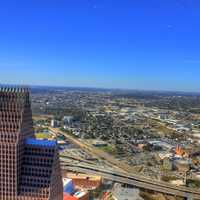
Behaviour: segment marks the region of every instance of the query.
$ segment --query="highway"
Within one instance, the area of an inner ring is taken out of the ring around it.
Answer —
[[[68,140],[70,142],[74,144],[82,149],[89,154],[94,155],[92,156],[97,157],[103,160],[106,164],[112,166],[110,167],[115,168],[120,171],[125,172],[135,173],[135,172],[132,167],[124,163],[119,161],[112,156],[105,152],[101,150],[96,148],[89,144],[79,140],[80,139],[77,139],[64,132],[63,132],[56,128],[48,127],[50,131],[57,135],[64,135]]]
[[[101,151],[99,151],[93,148],[87,144],[83,143],[80,141],[57,129],[51,128],[50,129],[50,130],[57,134],[61,134],[67,137],[67,139],[87,152],[100,157],[100,158],[104,158],[107,162],[108,163],[112,164],[113,169],[114,170],[110,171],[107,169],[103,169],[98,166],[93,166],[86,164],[78,164],[80,163],[73,164],[73,161],[72,163],[68,163],[61,159],[62,160],[61,164],[63,169],[74,171],[76,172],[89,173],[95,174],[114,181],[131,185],[141,188],[175,196],[184,197],[187,199],[200,199],[200,190],[192,189],[182,186],[175,186],[171,184],[164,182],[156,180],[153,180],[149,178],[139,175],[130,170],[130,167],[126,168],[128,166],[116,160],[112,157],[105,153]]]
[[[176,196],[183,197],[187,199],[200,199],[200,191],[181,186],[175,186],[167,183],[154,180],[139,176],[140,175],[136,175],[125,173],[124,173],[102,169],[98,167],[91,167],[83,165],[75,164],[66,164],[62,163],[62,167],[63,169],[76,172],[93,174],[101,176],[105,178],[113,181],[130,185],[132,185],[139,188],[146,189],[166,194]]]

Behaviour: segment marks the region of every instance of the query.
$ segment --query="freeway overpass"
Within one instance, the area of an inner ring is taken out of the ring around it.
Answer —
[[[98,167],[93,166],[89,167],[88,165],[78,164],[71,164],[62,162],[62,168],[66,170],[83,173],[90,173],[101,176],[107,179],[117,182],[135,186],[139,188],[146,189],[162,193],[179,197],[183,197],[189,200],[190,199],[200,199],[200,190],[192,189],[186,187],[180,186],[176,186],[169,184],[165,182],[154,180],[138,175],[126,173],[124,173],[102,169]]]
[[[129,166],[126,165],[118,161],[105,153],[101,151],[99,151],[93,148],[87,144],[83,143],[80,141],[57,129],[53,128],[48,128],[57,135],[63,135],[67,137],[67,139],[87,152],[91,153],[101,158],[104,158],[104,161],[106,161],[113,166],[113,168],[119,171],[111,171],[103,169],[101,169],[98,167],[85,165],[75,164],[71,164],[64,162],[62,163],[63,167],[63,169],[70,170],[76,172],[91,173],[99,175],[107,179],[113,180],[114,181],[131,185],[141,188],[175,196],[183,197],[189,200],[190,199],[198,199],[200,200],[200,190],[191,189],[186,187],[180,186],[179,187],[172,185],[168,183],[150,179],[143,176],[138,175],[135,173],[133,173]],[[129,172],[124,172],[120,170],[123,169],[124,171],[128,171]],[[118,166],[120,167],[115,167]]]

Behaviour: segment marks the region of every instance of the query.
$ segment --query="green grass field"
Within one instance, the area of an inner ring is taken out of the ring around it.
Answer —
[[[102,150],[103,151],[104,151],[109,154],[114,155],[118,154],[117,153],[117,151],[116,147],[115,147],[111,145],[106,145],[108,146],[98,147],[98,148]]]

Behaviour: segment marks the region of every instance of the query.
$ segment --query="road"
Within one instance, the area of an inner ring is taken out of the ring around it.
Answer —
[[[115,171],[111,171],[99,168],[100,167],[94,167],[90,168],[87,166],[76,164],[77,165],[70,164],[66,164],[62,163],[62,168],[68,170],[76,172],[84,173],[88,173],[98,175],[110,180],[117,182],[135,186],[139,188],[147,189],[150,190],[170,195],[176,196],[193,199],[200,199],[200,192],[199,190],[195,190],[185,187],[181,186],[177,187],[173,185],[167,183],[149,179],[136,175],[125,173],[120,173]]]
[[[97,149],[93,148],[87,144],[83,143],[77,139],[74,138],[63,132],[58,129],[53,128],[49,128],[51,131],[57,134],[61,134],[66,136],[69,141],[70,141],[81,148],[85,151],[89,153],[99,157],[103,159],[109,163],[115,166],[116,166],[112,171],[106,170],[99,167],[93,167],[95,166],[90,167],[86,164],[76,164],[62,163],[64,169],[78,172],[89,173],[94,173],[108,179],[118,182],[125,183],[131,185],[133,185],[140,188],[147,189],[167,194],[183,197],[187,198],[192,196],[193,199],[200,199],[200,190],[191,189],[186,187],[180,186],[175,186],[168,183],[150,179],[140,175],[138,175],[131,170],[130,171],[130,167],[126,168],[126,163],[125,165],[122,163],[114,159],[106,153],[100,150],[95,150]]]
[[[95,157],[101,158],[106,164],[111,166],[114,168],[118,169],[119,171],[126,172],[130,172],[135,173],[135,171],[128,165],[119,161],[112,156],[105,152],[99,149],[98,149],[87,143],[86,143],[83,141],[73,137],[66,133],[62,131],[61,131],[57,128],[48,127],[49,129],[49,130],[58,135],[59,134],[63,135],[72,143],[78,146],[83,149],[83,150],[89,154],[93,155]]]

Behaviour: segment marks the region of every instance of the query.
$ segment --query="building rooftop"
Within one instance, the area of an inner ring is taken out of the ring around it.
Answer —
[[[28,138],[27,140],[26,138],[26,144],[31,145],[39,146],[46,147],[55,147],[57,144],[57,142],[52,140],[46,140],[48,139],[41,140],[32,138]]]
[[[120,185],[120,184],[115,184],[115,185],[112,192],[113,193],[113,197],[117,200],[144,200],[141,196],[140,198],[139,189],[133,188],[125,188]]]
[[[64,194],[63,200],[79,200],[77,198],[68,194]]]
[[[74,194],[75,189],[72,179],[64,178],[63,181],[64,193],[70,194],[70,196],[73,192]]]
[[[73,179],[85,179],[95,181],[101,181],[102,179],[102,177],[101,176],[89,175],[85,174],[81,174],[67,173],[67,177]]]

